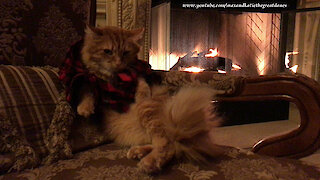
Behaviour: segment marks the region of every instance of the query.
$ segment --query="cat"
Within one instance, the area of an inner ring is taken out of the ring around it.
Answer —
[[[208,135],[209,130],[220,125],[221,119],[213,111],[214,108],[211,101],[216,94],[215,90],[205,87],[182,87],[178,92],[170,93],[168,87],[160,84],[156,85],[149,85],[144,77],[137,78],[137,85],[134,96],[134,102],[130,104],[129,108],[127,112],[119,112],[107,107],[102,107],[102,117],[104,132],[109,139],[120,145],[130,147],[127,156],[130,159],[139,159],[138,168],[147,173],[152,173],[159,172],[165,164],[175,157],[178,158],[185,157],[188,159],[202,162],[206,161],[204,155],[216,156],[222,152],[210,139]],[[130,64],[137,60],[137,56],[140,48],[138,42],[143,37],[144,29],[126,30],[115,27],[107,27],[101,28],[87,27],[85,34],[83,47],[81,51],[82,57],[82,62],[89,71],[105,81],[111,81],[115,74],[126,68]],[[77,113],[82,116],[87,117],[95,113],[96,98],[90,87],[84,85],[79,92],[80,99],[77,108]]]

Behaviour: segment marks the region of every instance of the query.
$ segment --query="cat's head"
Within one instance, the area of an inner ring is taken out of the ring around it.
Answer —
[[[137,60],[137,56],[140,49],[138,42],[143,36],[144,29],[128,30],[123,29],[109,26],[110,27],[98,28],[91,27],[87,26],[85,33],[84,44],[82,51],[82,58],[83,62],[88,69],[100,77],[106,79],[110,77],[113,73],[121,70],[125,67],[132,62]]]

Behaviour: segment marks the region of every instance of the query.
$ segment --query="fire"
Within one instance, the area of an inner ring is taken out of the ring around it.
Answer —
[[[193,51],[193,55],[190,57],[198,57],[198,53],[200,52],[197,51]]]
[[[286,52],[285,59],[285,67],[289,69],[293,72],[296,73],[297,71],[298,65],[295,65],[291,67],[289,65],[290,61],[290,57],[288,56],[295,55],[299,54],[299,52],[295,51],[291,52]]]
[[[231,70],[241,70],[242,68],[238,65],[236,64],[232,64],[232,68],[234,68]]]
[[[191,72],[196,73],[198,73],[203,71],[206,70],[198,67],[192,66],[193,67],[184,68],[183,71]]]
[[[202,50],[200,42],[199,44],[196,45],[196,46],[192,52],[195,52],[192,57],[197,57],[198,53],[200,53]]]
[[[186,54],[187,53],[175,54],[176,53],[164,54],[160,53],[156,54],[152,49],[150,49],[149,54],[149,64],[151,65],[152,69],[161,70],[168,70],[178,62],[179,58],[185,56]]]
[[[265,61],[264,60],[260,61],[258,59],[258,67],[259,73],[260,75],[264,75],[265,71],[264,73],[265,67]]]
[[[298,65],[294,65],[293,67],[289,68],[289,69],[295,73],[297,72]]]
[[[218,70],[218,73],[226,74],[226,71],[222,70]]]
[[[300,53],[298,52],[295,51],[291,52],[286,52],[285,59],[285,64],[286,68],[290,68],[289,67],[290,60],[289,55],[296,55]]]
[[[178,62],[179,58],[184,56],[187,54],[178,54],[170,53],[169,56],[169,69],[173,66]]]
[[[213,57],[218,56],[218,52],[217,48],[213,49],[209,49],[210,53],[205,55],[205,57]]]

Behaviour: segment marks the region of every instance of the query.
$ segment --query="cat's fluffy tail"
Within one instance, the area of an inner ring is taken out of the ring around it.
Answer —
[[[203,152],[192,143],[203,134],[205,134],[211,129],[220,125],[222,121],[214,112],[214,107],[212,103],[212,98],[216,95],[216,91],[212,89],[203,87],[197,88],[187,87],[189,88],[183,88],[166,103],[164,109],[164,115],[166,116],[164,119],[164,123],[168,137],[175,143],[176,156],[184,156],[191,160],[200,161],[204,161]]]

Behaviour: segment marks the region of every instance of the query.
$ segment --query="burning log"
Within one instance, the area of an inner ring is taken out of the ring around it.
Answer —
[[[226,58],[217,56],[213,57],[206,57],[206,54],[204,53],[199,53],[197,57],[194,57],[192,56],[196,53],[194,52],[189,52],[188,54],[181,58],[179,58],[178,62],[169,70],[182,70],[186,68],[193,67],[197,67],[205,70],[206,71],[215,71],[222,70],[228,72],[230,72],[232,67],[232,63],[231,59]]]

